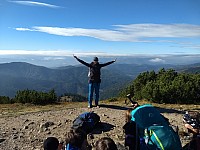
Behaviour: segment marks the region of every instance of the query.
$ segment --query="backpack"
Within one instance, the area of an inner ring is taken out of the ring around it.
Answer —
[[[89,77],[91,81],[100,82],[101,82],[100,76],[101,74],[101,70],[100,72],[101,67],[100,67],[99,63],[95,64],[92,62],[90,65],[92,66],[89,68],[88,77]]]
[[[144,139],[147,146],[149,150],[181,150],[182,148],[180,139],[178,135],[173,129],[170,125],[168,121],[162,116],[158,110],[151,105],[149,104],[145,104],[147,105],[143,105],[136,108],[131,112],[132,118],[131,120],[135,122],[137,126],[138,130],[138,135],[140,139]]]
[[[100,121],[100,116],[93,112],[87,112],[80,114],[73,122],[73,124],[71,128],[74,129],[81,129],[87,133],[85,134],[91,133],[92,131],[95,127]]]

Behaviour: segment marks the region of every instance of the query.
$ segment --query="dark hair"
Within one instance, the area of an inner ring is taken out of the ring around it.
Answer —
[[[65,138],[66,144],[70,144],[75,147],[80,148],[81,148],[82,145],[85,139],[87,139],[87,135],[86,134],[83,130],[79,129],[71,129],[70,131],[66,133]]]
[[[57,138],[55,137],[48,137],[44,142],[43,144],[44,150],[57,150],[59,145],[59,142]]]
[[[98,61],[98,57],[94,57],[93,61],[94,59],[94,61]]]
[[[96,142],[95,146],[95,150],[117,150],[117,147],[115,143],[111,138],[107,137],[104,137],[100,139]]]
[[[200,121],[200,113],[196,111],[190,111],[188,112],[192,119],[197,119],[195,120]]]
[[[125,121],[126,123],[130,121],[131,121],[131,116],[132,118],[131,113],[133,109],[128,109],[127,111],[126,109],[125,117]]]

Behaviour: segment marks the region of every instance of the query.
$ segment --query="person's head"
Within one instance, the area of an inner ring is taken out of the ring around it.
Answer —
[[[125,121],[126,123],[130,121],[131,121],[131,116],[132,118],[131,113],[133,109],[128,109],[127,111],[126,109],[125,116]]]
[[[98,57],[94,57],[93,60],[94,62],[98,62],[98,60],[99,62]]]
[[[104,137],[100,139],[96,142],[95,146],[95,150],[117,150],[117,147],[115,143],[111,138],[107,137]]]
[[[69,144],[73,146],[74,147],[81,148],[83,143],[87,138],[87,136],[85,132],[80,129],[76,129],[75,131],[75,129],[71,129],[70,131],[66,133],[65,138],[66,144]]]
[[[190,111],[189,114],[192,119],[196,119],[196,121],[200,122],[200,113],[196,111]]]
[[[44,150],[57,150],[59,145],[59,142],[57,138],[53,137],[49,137],[44,141],[43,146]]]

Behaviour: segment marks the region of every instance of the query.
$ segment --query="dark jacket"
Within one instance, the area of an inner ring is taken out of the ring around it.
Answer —
[[[115,62],[116,61],[111,61],[103,64],[99,64],[97,61],[96,65],[94,62],[88,63],[78,58],[76,58],[79,62],[86,66],[90,68],[89,71],[88,78],[89,76],[89,82],[91,82],[100,83],[101,81],[101,72],[100,70],[101,68],[111,64]]]
[[[125,135],[125,146],[128,146],[129,148],[129,150],[139,150],[139,136],[137,134],[137,130],[136,123],[134,121],[130,121],[126,123],[123,127]]]

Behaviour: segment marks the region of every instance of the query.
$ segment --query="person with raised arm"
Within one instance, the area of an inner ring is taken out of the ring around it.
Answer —
[[[101,68],[109,65],[115,62],[116,60],[116,59],[112,61],[105,63],[100,64],[98,58],[99,57],[94,57],[93,61],[90,63],[88,63],[78,58],[77,56],[73,55],[75,59],[81,63],[82,64],[88,67],[89,67],[89,71],[88,75],[89,79],[88,81],[89,85],[88,102],[88,108],[92,108],[93,92],[95,92],[95,106],[98,107],[99,107],[99,92],[101,80]]]

